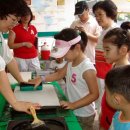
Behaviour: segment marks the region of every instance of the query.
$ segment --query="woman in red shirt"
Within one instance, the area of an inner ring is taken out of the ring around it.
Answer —
[[[38,57],[38,51],[36,46],[35,45],[37,37],[37,32],[36,28],[32,25],[30,23],[32,20],[33,16],[30,8],[28,7],[26,12],[27,12],[25,16],[22,16],[19,22],[9,33],[8,44],[11,49],[13,49],[14,55],[15,58],[18,64],[20,71],[32,71],[39,70],[40,68],[40,63]]]

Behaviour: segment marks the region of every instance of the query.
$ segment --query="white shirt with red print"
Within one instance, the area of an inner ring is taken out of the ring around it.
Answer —
[[[83,73],[88,70],[92,69],[96,71],[94,66],[92,62],[91,62],[89,58],[87,58],[77,66],[73,67],[72,66],[72,62],[70,62],[68,63],[66,79],[67,95],[70,102],[74,102],[81,99],[82,98],[89,94],[89,90],[85,80],[83,78]],[[81,117],[88,117],[94,114],[95,112],[95,104],[94,102],[92,103],[87,106],[85,106],[81,108],[74,110],[75,115]]]

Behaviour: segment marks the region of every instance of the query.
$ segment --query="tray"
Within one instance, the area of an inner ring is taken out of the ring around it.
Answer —
[[[60,117],[61,118],[47,119],[41,119],[44,120],[45,123],[47,128],[50,128],[47,130],[68,130],[68,128],[65,122],[64,118]],[[29,124],[33,121],[31,120],[24,120],[20,121],[10,121],[7,127],[7,130],[23,130],[20,128],[25,126],[26,128],[26,125],[31,125]]]

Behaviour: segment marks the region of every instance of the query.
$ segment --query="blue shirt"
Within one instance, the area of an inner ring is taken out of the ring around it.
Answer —
[[[114,116],[110,127],[109,130],[130,130],[130,121],[125,121],[127,122],[123,121],[125,122],[121,122],[120,117],[120,112],[118,112],[120,111],[116,112]]]

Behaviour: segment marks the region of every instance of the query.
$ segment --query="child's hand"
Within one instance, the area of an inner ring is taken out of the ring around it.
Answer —
[[[41,106],[39,104],[35,103],[24,102],[20,101],[16,101],[16,102],[12,104],[13,108],[17,111],[25,112],[29,114],[31,114],[30,109],[31,105],[32,106],[36,109],[40,109]]]
[[[42,78],[39,76],[38,76],[34,79],[32,79],[27,82],[34,84],[35,84],[34,87],[35,88],[42,82]]]
[[[25,42],[22,44],[28,48],[32,48],[33,44],[30,42]]]
[[[74,110],[75,108],[74,103],[72,103],[65,101],[60,101],[60,103],[61,107],[65,109],[69,109]]]

